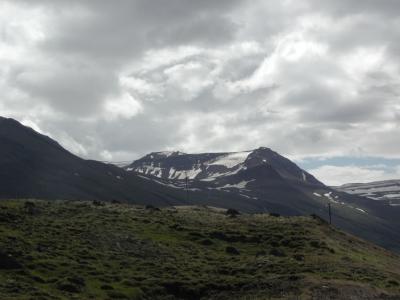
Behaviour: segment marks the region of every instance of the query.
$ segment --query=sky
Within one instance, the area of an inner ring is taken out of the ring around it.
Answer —
[[[153,151],[178,150],[189,153],[245,150],[266,146],[293,160],[327,184],[334,185],[350,182],[362,182],[400,178],[400,2],[396,0],[285,0],[279,1],[257,0],[79,0],[0,0],[0,115],[13,118],[55,139],[72,152],[83,157],[107,161],[131,161]]]

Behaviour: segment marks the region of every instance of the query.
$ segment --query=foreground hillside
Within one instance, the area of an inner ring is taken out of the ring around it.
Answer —
[[[398,256],[332,228],[316,217],[297,217],[285,218],[266,214],[230,216],[224,211],[210,208],[187,207],[162,209],[95,202],[66,202],[22,201],[4,201],[0,203],[0,299],[248,299],[400,299],[400,260]]]

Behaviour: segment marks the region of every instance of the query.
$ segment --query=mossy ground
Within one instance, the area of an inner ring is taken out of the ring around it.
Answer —
[[[120,204],[95,205],[89,202],[57,202],[32,201],[33,205],[23,200],[11,200],[0,202],[0,299],[206,299],[347,299],[400,299],[400,260],[398,256],[333,228],[317,218],[307,217],[278,217],[265,214],[230,217],[217,209],[193,207],[161,210]],[[1,264],[1,259],[10,260],[14,265]]]

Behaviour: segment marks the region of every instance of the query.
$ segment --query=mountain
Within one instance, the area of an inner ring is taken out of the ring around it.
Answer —
[[[384,205],[382,202],[334,190],[324,185],[312,176],[287,159],[267,148],[260,148],[253,151],[235,153],[185,154],[179,152],[151,154],[129,166],[126,170],[112,165],[77,157],[63,148],[55,141],[11,119],[0,118],[0,199],[21,198],[32,198],[52,200],[93,200],[126,202],[164,207],[174,205],[206,205],[225,208],[232,208],[249,213],[272,212],[288,215],[303,215],[316,214],[328,220],[327,206],[330,202],[333,213],[333,223],[340,228],[390,249],[400,252],[400,222],[399,217],[400,207]],[[191,179],[186,180],[186,172]]]
[[[342,185],[343,186],[334,187],[336,190],[348,193],[353,195],[357,195],[369,198],[377,201],[381,201],[386,204],[390,206],[400,206],[400,180],[389,180],[385,181],[381,181],[366,183],[353,183]]]
[[[183,191],[187,191],[187,203],[208,205],[227,208],[235,208],[242,211],[254,213],[261,212],[272,212],[287,215],[300,215],[317,214],[324,218],[329,219],[327,205],[331,205],[333,223],[340,228],[391,249],[400,251],[400,222],[398,218],[399,208],[389,207],[368,198],[339,191],[325,185],[313,176],[289,160],[269,148],[262,147],[251,151],[218,153],[187,154],[180,152],[153,152],[127,166],[126,170],[154,182]]]
[[[149,154],[127,166],[126,170],[152,178],[156,178],[172,187],[179,189],[186,189],[187,183],[192,195],[199,191],[207,192],[211,197],[213,192],[222,191],[229,194],[229,198],[236,194],[247,199],[242,206],[251,204],[254,211],[277,211],[287,214],[297,214],[306,212],[308,207],[313,205],[309,200],[314,196],[309,197],[306,192],[327,188],[313,176],[300,168],[289,160],[268,148],[261,148],[251,151],[228,153],[187,154],[179,152],[157,152]],[[223,203],[223,197],[219,196],[219,203],[210,203],[225,207],[229,206],[229,203]],[[238,207],[243,210],[252,209],[247,207]]]
[[[84,200],[112,200],[160,205],[166,205],[182,203],[184,198],[174,190],[144,179],[115,166],[101,163],[96,161],[82,159],[72,154],[63,148],[56,142],[48,137],[38,133],[14,120],[0,117],[0,198],[27,198]]]
[[[310,174],[300,168],[289,160],[268,148],[260,148],[252,151],[225,153],[187,154],[179,152],[157,152],[149,154],[127,166],[125,170],[155,179],[161,179],[157,182],[166,184],[177,189],[185,190],[188,182],[190,193],[190,198],[195,197],[197,192],[207,193],[207,199],[201,200],[206,204],[227,207],[233,206],[241,210],[257,212],[262,211],[276,211],[286,214],[303,214],[315,209],[313,201],[305,192],[327,188]],[[235,195],[239,196],[241,204],[232,204],[232,199]]]
[[[149,207],[107,203],[99,208],[91,202],[79,201],[20,201],[14,200],[0,202],[0,299],[171,299],[221,299],[329,299],[334,300],[349,299],[400,300],[400,257],[381,248],[336,229],[317,217],[277,217],[266,214],[242,214],[234,216],[226,211],[209,207],[187,207],[154,209]]]
[[[181,152],[153,152],[127,166],[126,170],[165,185],[190,192],[190,197],[195,196],[196,192],[206,192],[211,195],[215,192],[224,192],[230,196],[237,195],[245,197],[247,206],[252,202],[253,208],[239,207],[244,210],[256,211],[274,211],[288,215],[294,215],[326,211],[324,207],[329,203],[350,208],[358,213],[366,213],[364,205],[369,201],[363,197],[353,196],[327,187],[313,176],[288,159],[268,148],[263,147],[250,151],[223,153],[186,154]],[[223,197],[219,197],[219,206],[227,207],[230,203],[223,203]]]
[[[322,186],[323,184],[310,174],[300,168],[289,160],[268,148],[261,147],[252,151],[226,153],[187,154],[180,152],[155,152],[147,155],[126,167],[128,171],[135,171],[142,174],[151,175],[165,179],[192,179],[204,181],[218,181],[220,178],[236,174],[251,167],[263,165],[267,166],[271,166],[284,178],[294,182],[309,185]]]

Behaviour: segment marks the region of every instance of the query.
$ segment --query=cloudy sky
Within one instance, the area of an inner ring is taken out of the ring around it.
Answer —
[[[278,1],[256,0],[95,0],[9,0],[0,0],[0,115],[14,118],[54,138],[71,151],[83,157],[109,161],[129,161],[149,152],[163,150],[179,150],[187,152],[232,151],[267,146],[287,156],[328,184],[400,178],[400,2],[396,0],[286,0]]]

